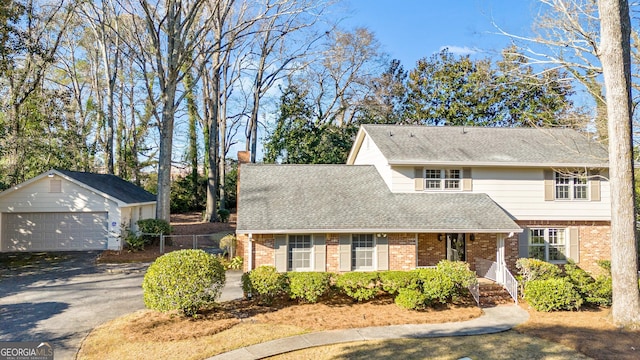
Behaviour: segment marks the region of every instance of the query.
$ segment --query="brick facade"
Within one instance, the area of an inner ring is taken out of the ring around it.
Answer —
[[[401,233],[399,234],[388,234],[389,252],[389,270],[409,270],[424,266],[434,266],[441,260],[446,259],[446,241],[438,241],[439,234],[433,233]],[[525,227],[577,227],[579,231],[579,259],[578,266],[590,272],[596,272],[600,270],[596,260],[610,260],[610,222],[586,222],[572,221],[568,222],[532,221],[523,222],[519,220],[518,225]],[[466,257],[471,269],[475,271],[475,258],[481,258],[496,261],[497,234],[475,234],[472,242],[470,234],[466,234]],[[274,265],[274,235],[253,235],[251,261],[253,268],[263,265]],[[333,272],[339,272],[339,234],[326,234],[326,271]],[[518,273],[515,264],[519,256],[518,233],[511,237],[505,237],[505,261],[509,270],[513,273]],[[248,236],[240,234],[238,237],[237,254],[244,257],[243,271],[249,271]]]

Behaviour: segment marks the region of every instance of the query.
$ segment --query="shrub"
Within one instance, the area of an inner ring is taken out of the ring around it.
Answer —
[[[577,266],[571,260],[565,266],[565,274],[567,275],[567,279],[574,285],[586,303],[602,306],[610,306],[612,301],[612,285],[610,273],[607,268],[607,264],[604,264],[603,268],[607,271],[607,275],[600,275],[595,279],[588,273]]]
[[[411,310],[416,310],[425,308],[426,298],[422,291],[418,289],[406,288],[401,288],[398,290],[398,294],[393,301],[399,306],[406,309]]]
[[[425,305],[428,306],[435,304],[436,302],[444,304],[451,299],[456,293],[456,285],[452,278],[442,271],[438,269],[419,269],[418,274],[421,284],[421,290],[425,298]]]
[[[243,264],[243,258],[240,256],[235,256],[230,260],[228,266],[227,264],[227,269],[239,270],[242,268]]]
[[[136,236],[136,234],[128,231],[125,237],[125,242],[129,251],[135,252],[140,250],[144,250],[145,240],[143,237]]]
[[[384,271],[379,273],[380,285],[383,291],[384,291],[391,295],[394,295],[398,294],[400,289],[409,287],[413,283],[417,280],[417,273],[413,271]]]
[[[363,301],[372,299],[375,297],[379,290],[377,286],[378,278],[378,273],[374,272],[350,272],[339,275],[336,281],[336,286],[347,295],[357,301]]]
[[[259,300],[261,302],[268,305],[272,304],[276,297],[286,294],[286,275],[277,272],[275,267],[271,266],[262,266],[250,271],[247,278],[248,282],[246,286],[243,281],[243,290],[247,289],[247,293],[251,296],[256,296]]]
[[[228,222],[228,220],[230,216],[230,211],[226,209],[219,209],[218,212],[217,212],[220,218],[221,222]]]
[[[561,272],[558,266],[538,259],[528,258],[521,258],[516,261],[516,267],[519,271],[520,276],[518,280],[521,285],[521,291],[523,294],[526,287],[526,283],[535,280],[542,280],[555,278],[559,276]]]
[[[564,270],[567,277],[570,282],[574,284],[579,293],[583,296],[583,298],[587,296],[591,287],[595,280],[591,275],[582,269],[577,266],[573,261],[568,261],[568,263],[564,265]]]
[[[219,244],[220,249],[222,249],[225,253],[233,255],[233,252],[236,247],[237,240],[236,237],[232,234],[228,234],[220,239]]]
[[[171,228],[170,224],[166,221],[161,219],[143,219],[137,221],[138,228],[141,233],[150,234],[162,234],[166,235],[171,233]],[[159,236],[151,235],[144,235],[144,234],[140,236],[145,240],[145,244],[149,245],[154,242],[159,240]]]
[[[290,298],[310,303],[316,303],[320,297],[326,293],[330,289],[331,273],[321,272],[288,272],[287,276],[289,284],[288,289]]]
[[[555,279],[533,280],[526,283],[525,292],[525,299],[532,307],[538,311],[544,311],[546,312],[558,310],[578,310],[581,306],[583,302],[582,298],[571,282],[565,278]]]
[[[437,264],[436,269],[440,272],[449,277],[454,282],[454,291],[453,296],[460,296],[466,292],[469,286],[477,282],[477,278],[475,273],[469,269],[469,264],[465,262],[457,261],[442,260]]]
[[[168,253],[159,257],[149,266],[142,283],[145,307],[161,311],[180,310],[185,316],[195,316],[197,311],[202,307],[213,303],[220,295],[225,283],[225,270],[216,257],[201,250],[181,250]]]
[[[610,276],[599,275],[591,285],[585,299],[588,303],[601,306],[611,306],[612,302],[612,280]]]

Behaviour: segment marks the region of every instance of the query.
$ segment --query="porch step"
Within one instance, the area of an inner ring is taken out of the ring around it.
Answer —
[[[506,304],[513,304],[514,302],[509,293],[499,284],[493,282],[487,281],[479,281],[479,292],[480,296],[479,299],[481,307],[492,307],[497,305]]]

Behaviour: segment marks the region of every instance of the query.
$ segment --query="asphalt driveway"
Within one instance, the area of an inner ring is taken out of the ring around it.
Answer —
[[[95,265],[96,252],[75,252],[77,253],[23,254],[0,254],[0,341],[48,341],[53,344],[55,359],[74,359],[81,342],[92,329],[104,322],[133,311],[144,308],[141,285],[146,264],[128,265]]]
[[[55,359],[74,359],[83,340],[93,328],[107,321],[144,308],[141,285],[148,264],[134,264],[96,265],[95,260],[99,252],[70,252],[64,253],[30,254],[0,254],[0,342],[13,341],[47,341],[53,344]],[[224,301],[242,297],[242,292],[240,284],[241,271],[228,271],[226,284],[219,301]]]

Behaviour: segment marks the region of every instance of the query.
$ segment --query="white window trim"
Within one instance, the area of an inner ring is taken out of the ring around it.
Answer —
[[[464,173],[462,168],[428,168],[426,167],[422,169],[424,187],[424,191],[428,191],[447,192],[449,191],[454,192],[462,191],[463,187],[463,175]],[[432,178],[427,178],[427,170],[435,170],[440,171],[440,176],[438,179]],[[459,171],[459,178],[447,178],[446,175],[447,171],[453,171]],[[451,180],[455,180],[458,181],[458,188],[446,188],[446,183]],[[440,184],[440,188],[430,188],[428,185],[428,181],[434,181],[438,180]]]
[[[351,271],[361,271],[359,272],[376,271],[377,269],[377,239],[376,234],[362,233],[354,233],[350,234],[351,246],[350,252],[351,260]],[[357,268],[353,256],[354,247],[353,236],[355,235],[371,235],[373,240],[372,265],[371,267],[363,267]]]
[[[286,257],[287,265],[287,271],[296,272],[306,272],[313,271],[314,267],[314,260],[315,256],[314,251],[314,236],[311,234],[292,234],[287,236],[287,259]],[[309,236],[311,245],[309,253],[310,254],[309,267],[307,268],[293,268],[289,266],[291,260],[291,256],[290,239],[294,236]]]
[[[591,184],[588,179],[587,175],[583,175],[572,174],[570,175],[555,171],[553,173],[553,184],[554,186],[553,191],[554,199],[558,201],[590,201],[591,188]],[[576,179],[580,178],[583,177],[586,179],[586,184],[579,184],[580,186],[584,186],[586,189],[586,198],[575,198],[575,191],[577,184],[575,183]],[[557,190],[559,186],[568,186],[569,198],[557,198]],[[559,185],[557,181],[559,175],[569,179],[569,184],[565,184]]]
[[[545,258],[542,260],[554,264],[566,264],[569,257],[570,236],[569,229],[565,227],[535,227],[533,228],[528,228],[527,241],[528,248],[535,247],[543,247],[543,246],[539,245],[532,245],[531,241],[531,237],[532,231],[537,230],[544,230],[544,249]],[[549,239],[549,232],[553,229],[558,230],[562,230],[564,233],[564,248],[565,260],[549,260],[549,250],[551,246]]]

